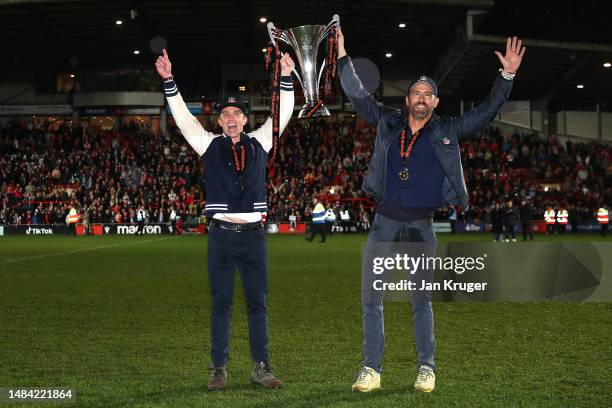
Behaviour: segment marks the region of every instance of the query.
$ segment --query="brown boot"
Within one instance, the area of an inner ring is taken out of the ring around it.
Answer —
[[[268,362],[262,362],[256,363],[256,364],[252,372],[252,376],[251,381],[253,383],[262,385],[264,388],[273,389],[278,389],[282,387],[282,382],[273,375],[271,367]]]
[[[208,382],[208,390],[211,391],[221,390],[225,388],[227,381],[227,370],[225,365],[220,367],[214,367],[212,372],[211,377]]]

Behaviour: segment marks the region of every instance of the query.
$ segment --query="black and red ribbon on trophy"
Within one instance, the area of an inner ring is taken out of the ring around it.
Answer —
[[[324,81],[324,96],[331,96],[332,90],[333,81],[336,77],[337,63],[337,49],[336,42],[337,40],[336,27],[332,27],[328,35],[328,48],[326,58],[326,69]]]
[[[266,71],[268,71],[272,62],[274,66],[272,74],[271,95],[271,113],[273,125],[273,144],[272,159],[275,161],[278,143],[280,126],[279,124],[280,120],[280,66],[281,54],[278,41],[283,31],[275,28],[273,34],[275,39],[274,44],[270,43],[266,49],[265,64]]]

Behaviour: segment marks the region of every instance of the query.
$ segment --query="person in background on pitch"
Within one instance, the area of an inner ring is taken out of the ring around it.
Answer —
[[[491,209],[490,214],[493,236],[494,234],[494,242],[498,242],[503,241],[504,225],[504,210],[500,202],[496,202],[494,206]]]
[[[67,234],[76,236],[76,226],[77,224],[80,220],[80,215],[79,215],[75,205],[71,204],[68,212],[65,219],[68,229]]]
[[[368,212],[364,209],[363,204],[361,207],[360,205],[359,216],[359,223],[361,227],[362,231],[366,232],[370,231],[371,226],[370,222],[370,218]]]
[[[450,224],[451,231],[451,235],[456,233],[456,231],[457,211],[453,205],[449,206],[449,216],[448,216]]]
[[[177,234],[176,227],[177,222],[180,217],[178,213],[175,209],[174,207],[171,207],[169,211],[169,219],[171,223],[172,234]]]
[[[596,214],[596,218],[598,223],[600,226],[600,234],[602,237],[606,237],[608,228],[609,220],[609,214],[608,209],[603,204],[598,210]]]
[[[512,242],[516,242],[515,225],[516,217],[515,210],[513,204],[513,200],[509,199],[506,204],[505,212],[504,216],[505,230],[505,241],[508,242],[512,239]]]
[[[604,238],[608,233],[608,224],[610,220],[608,212],[608,208],[603,204],[597,211],[595,217],[599,226],[599,234]]]
[[[556,220],[556,212],[553,207],[549,205],[546,210],[544,214],[544,218],[547,226],[547,234],[551,235],[554,234],[555,230]]]
[[[136,212],[136,219],[137,225],[138,225],[136,234],[139,235],[144,235],[144,228],[145,220],[146,216],[144,208],[144,204],[141,204],[138,208]]]
[[[90,215],[90,207],[87,206],[83,209],[82,222],[84,230],[84,235],[90,235],[90,220],[91,222]]]
[[[350,223],[351,219],[349,211],[347,207],[348,206],[344,206],[342,210],[340,212],[340,216],[342,228],[342,232],[347,234],[350,230]]]
[[[296,210],[292,210],[288,218],[289,220],[290,227],[290,231],[295,231],[297,228],[297,215],[295,211]]]
[[[579,213],[576,204],[572,203],[570,205],[569,203],[568,215],[569,219],[570,231],[573,234],[578,233]]]
[[[458,205],[467,210],[469,204],[460,157],[459,140],[474,134],[491,122],[509,96],[514,77],[521,63],[525,49],[516,37],[507,39],[505,55],[495,52],[502,66],[489,94],[480,105],[457,118],[442,118],[432,113],[440,101],[435,81],[423,75],[410,85],[405,101],[405,110],[382,106],[366,91],[356,73],[345,49],[342,30],[338,27],[338,69],[343,90],[357,113],[378,129],[369,168],[362,186],[378,203],[376,215],[366,245],[373,245],[377,242],[428,242],[428,250],[434,249],[437,241],[433,228],[433,211],[445,205]],[[415,343],[418,357],[417,376],[414,386],[417,391],[430,392],[435,388],[434,359],[435,345],[431,291],[411,292]],[[379,388],[384,342],[383,302],[367,302],[362,298],[364,363],[352,387],[353,391],[367,392]]]
[[[533,211],[529,196],[521,202],[519,213],[522,228],[523,240],[526,241],[529,236],[529,241],[533,241],[533,229],[532,225]]]
[[[326,225],[326,233],[330,236],[334,235],[333,234],[333,230],[336,220],[336,215],[334,209],[330,206],[326,211],[325,215]]]
[[[314,207],[312,213],[311,236],[304,239],[311,242],[312,242],[316,234],[321,234],[321,239],[320,243],[325,242],[326,226],[326,210],[322,203],[315,197],[312,202]]]
[[[558,230],[559,234],[565,234],[567,229],[567,225],[569,220],[569,217],[568,212],[562,204],[557,211],[556,215],[556,219],[558,227]]]
[[[269,151],[273,148],[273,121],[270,117],[260,128],[247,134],[243,130],[248,121],[245,105],[233,98],[224,99],[217,108],[219,114],[218,123],[223,130],[223,134],[214,134],[205,130],[200,123],[189,111],[172,76],[170,60],[165,49],[155,63],[157,71],[163,80],[166,97],[177,125],[190,146],[201,156],[206,168],[205,184],[207,199],[205,211],[208,222],[208,273],[212,296],[211,331],[211,354],[213,370],[208,383],[208,390],[219,390],[225,388],[227,383],[227,366],[229,351],[230,319],[232,306],[235,269],[239,270],[246,298],[248,318],[250,351],[254,364],[250,381],[266,388],[275,389],[282,387],[282,382],[275,377],[269,362],[267,293],[268,289],[268,268],[267,245],[262,220],[262,213],[267,212],[266,171]],[[288,54],[284,54],[281,59],[279,135],[283,132],[292,115],[294,103],[294,96],[291,75],[294,63]]]

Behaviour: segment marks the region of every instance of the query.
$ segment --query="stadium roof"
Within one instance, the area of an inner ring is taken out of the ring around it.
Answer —
[[[384,79],[408,79],[427,72],[438,80],[441,95],[470,99],[482,98],[491,84],[491,75],[500,65],[492,51],[504,48],[504,36],[514,34],[524,37],[528,50],[512,98],[537,100],[542,105],[566,105],[599,102],[612,108],[612,68],[604,68],[603,63],[612,60],[612,34],[605,30],[604,14],[595,1],[555,2],[554,9],[544,2],[529,2],[477,0],[391,0],[369,1],[307,0],[293,2],[230,0],[190,1],[134,0],[130,1],[0,0],[1,47],[5,55],[13,56],[0,69],[3,73],[28,70],[42,73],[127,68],[151,68],[155,57],[149,46],[151,39],[161,37],[166,40],[175,71],[184,77],[221,79],[222,65],[229,63],[257,63],[263,60],[261,49],[267,44],[266,27],[258,19],[265,17],[281,28],[307,24],[326,24],[336,12],[340,17],[350,55],[370,58],[380,67]]]

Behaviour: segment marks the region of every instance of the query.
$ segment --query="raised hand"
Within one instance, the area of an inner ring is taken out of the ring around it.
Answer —
[[[502,65],[504,70],[508,73],[512,74],[516,73],[521,63],[526,47],[522,47],[522,41],[515,36],[511,38],[508,36],[506,46],[506,53],[503,57],[499,51],[495,51],[495,53],[499,59]]]
[[[342,33],[341,28],[338,26],[336,30],[337,36],[338,57],[339,58],[340,58],[346,55],[346,51],[344,45],[344,37]]]
[[[155,63],[155,66],[159,75],[163,78],[167,78],[173,75],[171,69],[172,66],[165,48],[163,50],[163,55],[158,57]]]
[[[294,62],[288,53],[283,53],[280,63],[281,65],[281,76],[287,76],[291,75],[291,73],[295,66]]]

